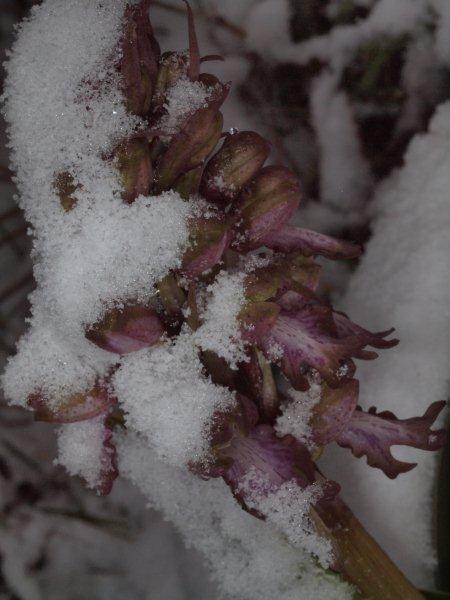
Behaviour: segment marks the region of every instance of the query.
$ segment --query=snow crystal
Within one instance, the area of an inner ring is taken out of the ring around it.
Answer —
[[[320,383],[320,378],[316,381],[313,377],[310,381],[310,389],[304,392],[296,390],[289,386],[285,393],[289,400],[281,406],[282,413],[277,419],[275,429],[279,435],[285,435],[290,434],[307,446],[311,446],[311,430],[309,424],[314,406],[321,400],[322,390]]]
[[[239,361],[245,360],[244,345],[241,335],[238,315],[245,302],[244,285],[245,273],[230,273],[223,271],[216,278],[214,282],[206,288],[209,295],[206,308],[202,315],[203,323],[195,334],[195,341],[201,349],[215,352],[219,356],[225,359],[231,368],[236,368]]]
[[[207,100],[213,91],[200,81],[191,81],[184,75],[172,86],[168,90],[164,108],[168,112],[161,120],[160,125],[164,130],[171,133],[175,133],[182,120],[199,108],[207,106]]]
[[[83,422],[63,425],[59,430],[58,441],[59,456],[56,464],[63,464],[70,474],[74,476],[80,476],[85,479],[89,487],[95,488],[98,482],[102,466],[104,416],[100,416]]]
[[[202,367],[190,333],[184,332],[172,342],[158,347],[131,354],[123,359],[121,367],[114,377],[114,388],[119,402],[126,414],[127,427],[145,436],[160,457],[176,465],[182,465],[191,462],[203,461],[208,458],[209,432],[214,414],[218,410],[227,411],[235,404],[234,395],[226,388],[215,385],[202,374]]]
[[[450,346],[448,342],[450,294],[450,270],[449,266],[450,240],[448,229],[450,218],[448,158],[450,154],[450,102],[440,107],[431,122],[429,132],[413,139],[405,158],[405,166],[382,185],[375,199],[373,229],[373,235],[342,304],[344,310],[371,329],[384,329],[389,325],[396,326],[400,347],[382,353],[375,363],[359,365],[360,401],[365,409],[374,405],[380,410],[391,409],[400,419],[422,414],[430,403],[448,397],[448,366],[450,362]],[[418,587],[431,586],[436,562],[432,534],[433,502],[437,455],[407,448],[396,448],[395,455],[402,460],[419,462],[414,470],[392,481],[378,470],[368,468],[364,461],[352,458],[346,450],[334,449],[326,454],[322,465],[327,473],[338,472],[344,495],[361,520],[377,540],[382,540],[384,549]],[[385,517],[387,512],[392,516],[388,521]]]
[[[249,471],[240,483],[240,490],[245,492],[246,502],[249,508],[256,510],[266,517],[267,521],[275,526],[286,535],[287,539],[295,546],[303,549],[317,557],[321,565],[325,568],[329,567],[332,556],[332,549],[330,541],[318,535],[311,520],[310,511],[313,504],[321,497],[323,491],[320,483],[314,483],[303,490],[294,480],[285,482],[275,490],[266,490],[264,479],[260,472],[255,469]]]
[[[329,600],[350,600],[353,590],[349,585],[320,568],[310,554],[301,548],[291,546],[280,532],[270,523],[259,520],[242,510],[222,480],[203,481],[188,472],[159,461],[143,442],[129,436],[117,438],[120,471],[142,489],[152,506],[163,512],[165,516],[173,521],[188,543],[198,548],[211,568],[213,577],[227,599],[236,600],[311,600],[322,598]]]

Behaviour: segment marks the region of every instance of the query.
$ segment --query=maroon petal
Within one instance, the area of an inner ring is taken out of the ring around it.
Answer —
[[[143,306],[137,305],[109,311],[103,319],[89,328],[85,334],[88,339],[104,350],[119,354],[127,354],[155,344],[159,341],[164,333],[164,329],[160,319],[153,309]]]
[[[431,404],[423,416],[403,420],[397,419],[391,412],[382,412],[377,414],[374,407],[367,413],[358,408],[336,440],[339,445],[351,449],[353,454],[358,458],[365,455],[370,466],[381,469],[390,478],[396,478],[398,474],[406,472],[414,468],[417,463],[408,463],[397,460],[392,455],[390,450],[392,445],[402,445],[414,447],[419,449],[433,451],[442,448],[446,442],[446,430],[430,430],[432,425],[446,404],[444,400]]]
[[[49,403],[43,395],[39,393],[33,394],[28,400],[28,404],[34,411],[34,417],[36,421],[41,421],[55,423],[71,423],[90,419],[106,412],[115,404],[115,399],[108,394],[107,387],[98,383],[94,388],[87,393],[80,393],[74,394],[62,400],[56,408],[50,407]]]
[[[348,372],[345,366],[346,362],[359,348],[359,341],[354,337],[338,339],[334,334],[334,326],[332,322],[331,311],[330,307],[315,305],[306,305],[293,312],[281,311],[279,318],[270,332],[261,342],[262,349],[270,358],[270,349],[273,343],[282,348],[281,368],[295,388],[303,390],[308,389],[309,385],[303,375],[307,366],[312,367],[318,371],[329,385],[334,388],[348,380]]]
[[[306,447],[289,435],[278,437],[270,425],[257,425],[258,412],[253,402],[241,395],[237,395],[241,409],[240,415],[222,415],[219,429],[215,434],[212,445],[217,461],[206,475],[214,477],[221,476],[230,487],[237,499],[245,505],[247,494],[253,495],[252,491],[257,491],[259,495],[275,491],[285,482],[295,480],[301,488],[305,488],[316,480],[316,467]],[[323,487],[324,497],[332,498],[339,492],[339,486],[329,480]],[[243,483],[251,484],[248,488]]]
[[[291,226],[286,226],[270,233],[261,241],[264,245],[277,251],[289,253],[292,252],[300,252],[306,256],[323,255],[330,259],[351,258],[358,257],[362,252],[361,247],[353,243],[338,239],[306,229],[303,229]]]
[[[361,342],[362,346],[368,345],[375,348],[384,349],[390,348],[395,346],[399,343],[399,339],[386,340],[384,338],[390,335],[394,332],[394,328],[385,331],[373,333],[355,324],[343,313],[334,310],[333,314],[333,318],[336,325],[339,337],[346,337],[350,335],[356,336]]]

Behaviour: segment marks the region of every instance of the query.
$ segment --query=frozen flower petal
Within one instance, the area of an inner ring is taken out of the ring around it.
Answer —
[[[325,306],[313,305],[305,305],[294,312],[290,312],[282,310],[279,317],[270,332],[261,342],[264,352],[269,355],[271,346],[274,342],[282,348],[281,368],[295,388],[303,390],[308,389],[309,385],[303,376],[305,367],[309,366],[317,370],[331,387],[337,387],[349,378],[342,368],[347,360],[359,349],[359,341],[353,336],[339,339],[335,336],[331,319],[331,309]]]
[[[77,393],[61,400],[59,404],[55,407],[51,405],[40,393],[33,394],[28,400],[28,404],[34,411],[34,416],[36,421],[40,421],[56,423],[72,423],[91,419],[108,411],[115,401],[108,393],[106,386],[98,384],[87,393]]]
[[[359,384],[358,380],[352,379],[339,388],[335,389],[330,388],[323,382],[322,387],[321,400],[312,408],[312,417],[309,424],[311,429],[313,442],[319,446],[323,446],[335,440],[346,426],[353,414],[356,408],[358,400]]]
[[[430,405],[423,416],[401,420],[391,413],[386,411],[377,414],[374,408],[370,409],[367,413],[359,408],[354,412],[351,418],[336,440],[339,445],[351,449],[353,454],[358,458],[365,455],[370,466],[381,469],[390,478],[396,478],[398,474],[406,472],[414,468],[417,464],[399,461],[393,457],[390,450],[392,445],[402,445],[409,446],[424,450],[434,451],[443,447],[446,442],[446,430],[430,430],[432,425],[445,406],[445,400]]]

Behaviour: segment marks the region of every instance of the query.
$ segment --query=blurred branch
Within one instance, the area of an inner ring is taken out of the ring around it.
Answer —
[[[246,33],[244,29],[229,21],[221,15],[207,12],[202,8],[201,9],[194,11],[194,15],[198,17],[199,16],[205,18],[213,25],[227,30],[236,36],[242,39],[246,38]],[[168,11],[179,14],[185,14],[186,11],[183,7],[174,5],[163,1],[164,0],[154,0],[153,5]]]

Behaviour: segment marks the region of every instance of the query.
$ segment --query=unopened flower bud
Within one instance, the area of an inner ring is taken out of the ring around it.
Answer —
[[[162,107],[165,101],[168,90],[175,85],[178,80],[187,75],[188,62],[186,54],[178,52],[167,52],[162,55],[157,74],[154,93],[152,101],[152,109],[154,111]]]
[[[170,188],[180,176],[202,164],[207,157],[213,150],[220,138],[222,131],[223,117],[214,104],[195,112],[183,125],[180,132],[174,136],[167,150],[159,162],[155,176],[155,195]]]
[[[149,6],[149,0],[142,0],[136,5],[127,7],[125,15],[125,25],[122,43],[122,56],[120,67],[123,83],[123,90],[127,107],[130,113],[140,116],[146,116],[149,112],[157,76],[160,53],[159,45],[154,37],[148,14]]]
[[[245,238],[244,245],[250,248],[259,247],[267,234],[284,226],[292,216],[297,208],[301,197],[300,189],[297,177],[287,168],[280,166],[269,166],[262,169],[241,196],[241,200],[239,230]]]
[[[118,148],[117,153],[117,159],[118,169],[120,173],[123,187],[122,197],[124,201],[130,204],[141,195],[148,196],[152,180],[153,173],[149,145],[146,139],[142,138],[134,138],[127,141]]]
[[[226,205],[238,196],[243,186],[250,182],[263,165],[269,154],[270,149],[268,142],[255,132],[245,131],[227,137],[222,147],[211,159],[206,166],[201,186],[201,193],[208,201],[222,205]]]

